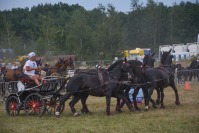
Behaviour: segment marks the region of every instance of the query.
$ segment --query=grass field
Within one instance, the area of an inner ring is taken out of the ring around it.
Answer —
[[[30,117],[26,116],[24,110],[21,111],[19,116],[15,117],[11,117],[6,114],[3,103],[0,103],[0,133],[199,133],[199,84],[191,83],[191,90],[184,90],[184,86],[176,86],[178,87],[181,105],[177,107],[174,103],[175,99],[174,91],[170,88],[165,88],[165,109],[155,109],[151,108],[148,112],[143,111],[143,104],[138,104],[142,108],[142,112],[138,112],[130,113],[126,106],[123,109],[123,113],[115,113],[115,107],[116,99],[112,97],[111,109],[114,115],[110,117],[106,116],[105,111],[105,98],[89,97],[88,102],[88,107],[93,113],[92,115],[84,114],[79,117],[74,117],[68,107],[68,102],[66,103],[66,107],[62,115],[58,119],[53,115],[45,114],[41,117]],[[80,110],[80,102],[76,106],[77,110]],[[156,93],[152,96],[155,97]]]

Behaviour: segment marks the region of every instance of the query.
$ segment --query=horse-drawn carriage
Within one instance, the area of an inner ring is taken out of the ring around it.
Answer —
[[[11,91],[9,95],[6,97],[5,104],[6,113],[12,116],[16,116],[19,114],[20,110],[24,110],[27,115],[33,115],[40,116],[46,112],[47,112],[51,114],[56,105],[56,103],[61,97],[62,95],[58,92],[60,92],[63,87],[64,89],[65,82],[59,77],[51,76],[47,76],[49,77],[44,77],[42,80],[42,84],[39,86],[34,86],[34,85],[23,78],[21,78],[17,83],[16,81],[15,87],[17,86],[18,91],[17,92]],[[62,107],[62,112],[64,109],[64,104]]]

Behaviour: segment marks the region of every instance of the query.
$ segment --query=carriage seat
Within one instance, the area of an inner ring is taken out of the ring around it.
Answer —
[[[33,87],[36,86],[35,80],[34,82],[27,74],[20,74],[18,80],[19,78],[19,82],[20,80],[25,86],[25,88]]]

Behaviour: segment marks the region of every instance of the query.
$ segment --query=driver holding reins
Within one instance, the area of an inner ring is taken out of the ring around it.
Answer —
[[[35,74],[36,71],[40,71],[40,67],[39,69],[36,62],[35,63],[36,59],[36,54],[33,52],[29,53],[28,56],[29,60],[27,60],[23,68],[24,70],[24,74],[26,74],[33,80],[34,80],[37,85],[40,85],[40,81],[38,80],[41,80],[42,77],[38,76],[40,75]]]

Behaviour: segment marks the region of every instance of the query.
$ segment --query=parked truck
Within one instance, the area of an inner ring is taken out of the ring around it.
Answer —
[[[128,50],[123,51],[125,57],[130,60],[138,60],[142,62],[144,57],[144,55],[152,54],[151,53],[151,49],[149,48],[134,48],[136,49]]]
[[[199,44],[195,43],[188,43],[186,44],[187,48],[188,52],[189,52],[190,56],[197,56],[199,53]]]

